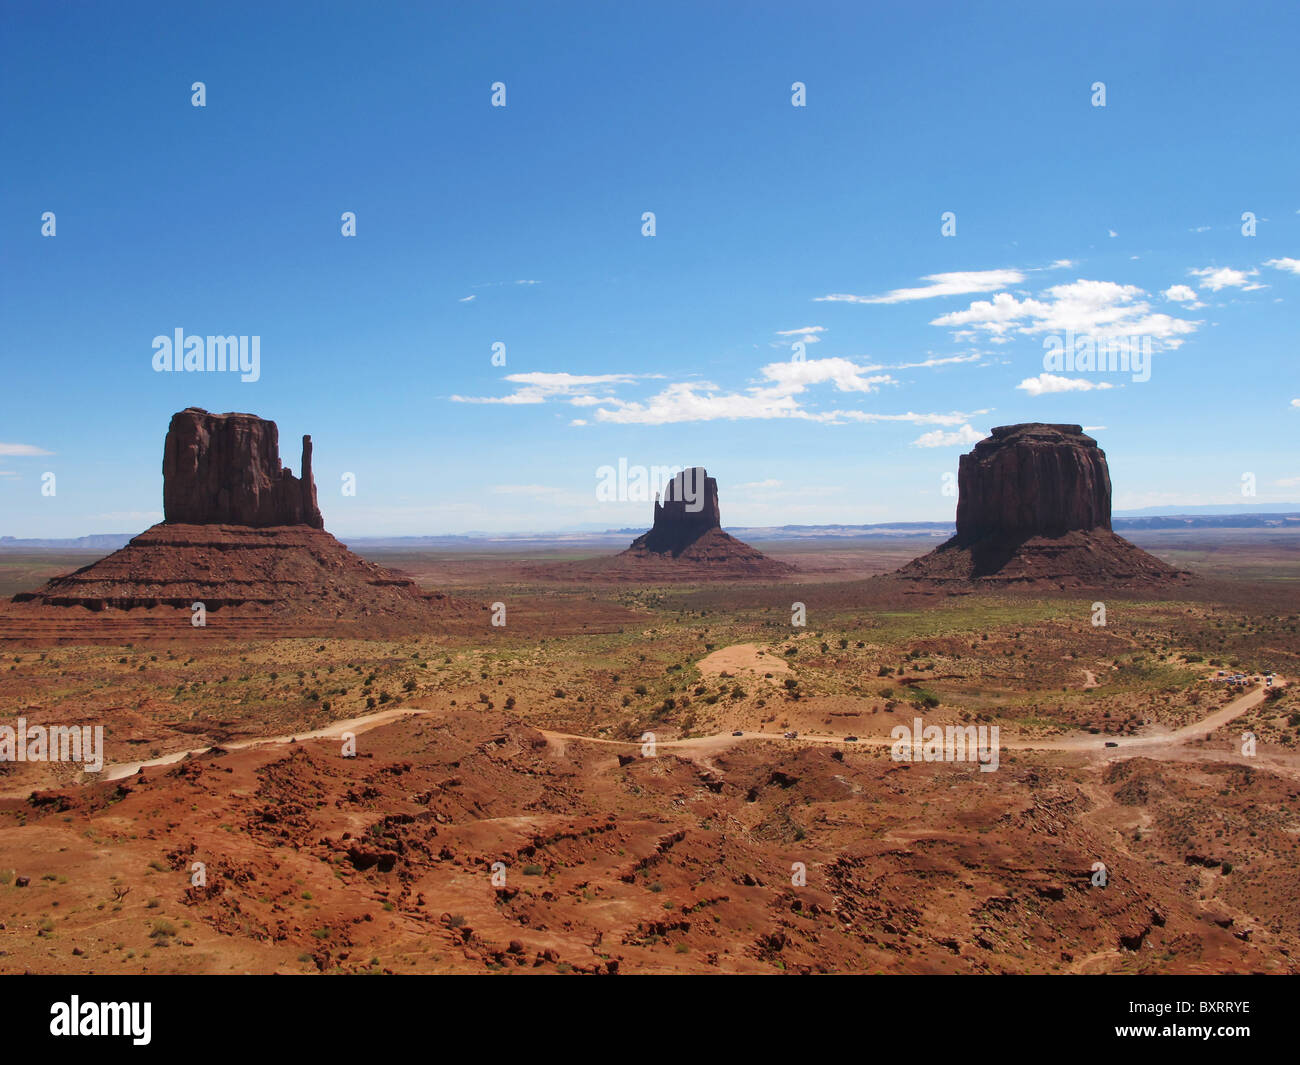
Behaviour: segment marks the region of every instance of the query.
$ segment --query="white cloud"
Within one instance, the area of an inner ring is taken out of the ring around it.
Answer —
[[[930,357],[920,362],[896,364],[892,364],[880,367],[880,369],[893,369],[932,368],[937,366],[959,364],[974,362],[984,357],[977,352],[965,355],[941,357]]]
[[[1067,392],[1111,389],[1112,385],[1105,382],[1095,382],[1081,378],[1068,378],[1044,372],[1036,377],[1026,379],[1014,387],[1034,396]]]
[[[470,302],[476,300],[477,296],[475,294],[471,294],[471,295],[458,299],[458,302]]]
[[[1133,335],[1148,336],[1170,347],[1180,346],[1182,336],[1194,332],[1200,323],[1152,312],[1140,287],[1112,282],[1080,279],[1071,283],[1052,286],[1045,291],[1043,299],[1027,298],[1021,301],[1009,293],[999,293],[990,301],[973,301],[967,310],[942,315],[930,323],[939,326],[972,327],[986,331],[996,340],[1012,330],[1024,335],[1071,332],[1099,337]]]
[[[592,405],[602,400],[589,394],[593,386],[600,387],[607,391],[613,386],[633,383],[641,377],[658,375],[618,374],[596,375],[576,375],[565,373],[532,372],[506,375],[505,380],[518,386],[515,392],[503,397],[468,397],[454,394],[450,397],[453,402],[514,405],[542,403],[552,398],[566,398],[576,405]]]
[[[52,452],[42,449],[34,445],[10,443],[0,443],[0,456],[42,456],[54,454]]]
[[[712,385],[681,382],[672,384],[645,402],[613,401],[611,406],[597,409],[595,415],[597,421],[619,424],[635,424],[656,425],[695,421],[808,417],[793,394],[776,389],[754,389],[744,393],[722,392]]]
[[[803,328],[781,331],[777,331],[776,335],[783,336],[804,335],[821,333],[826,331],[826,327],[820,326],[803,327]]]
[[[1265,261],[1264,265],[1295,274],[1300,276],[1300,259],[1292,258],[1280,258]]]
[[[764,366],[760,371],[763,378],[772,383],[776,391],[797,395],[812,384],[833,383],[839,392],[871,392],[876,390],[878,385],[892,382],[892,378],[885,374],[863,375],[874,368],[860,366],[845,358],[825,358],[781,361]]]
[[[1199,300],[1197,292],[1188,285],[1176,284],[1163,291],[1162,295],[1167,300],[1186,304],[1188,309],[1198,309],[1206,305]]]
[[[1200,226],[1192,227],[1189,231],[1197,233],[1207,232],[1212,228],[1208,225],[1202,225]]]
[[[676,382],[646,400],[637,402],[612,399],[595,411],[595,420],[606,423],[655,425],[697,421],[752,419],[800,419],[824,424],[865,423],[898,421],[916,424],[958,425],[973,417],[969,412],[888,414],[856,410],[814,410],[803,405],[801,399],[812,386],[830,384],[837,392],[863,394],[877,392],[881,386],[897,383],[890,375],[874,373],[875,367],[863,366],[839,357],[818,360],[784,361],[761,367],[761,382],[742,391],[726,391],[709,382]]]
[[[1300,408],[1300,398],[1296,398],[1291,400],[1290,405],[1293,407]]]
[[[868,424],[887,422],[905,422],[918,425],[958,425],[968,421],[972,417],[991,413],[987,408],[971,412],[929,413],[922,414],[910,411],[902,414],[881,414],[872,412],[852,411],[840,411],[834,412],[840,419]]]
[[[1069,259],[1057,259],[1046,269],[1065,269],[1072,268],[1077,265],[1077,261]]]
[[[642,402],[608,398],[594,414],[597,421],[621,424],[667,424],[676,422],[742,419],[799,418],[834,422],[836,412],[815,413],[804,409],[797,398],[813,385],[833,384],[837,392],[870,393],[895,382],[889,374],[869,373],[870,369],[843,358],[780,361],[761,367],[761,383],[739,392],[728,392],[709,382],[678,382],[669,385],[656,395]]]
[[[970,446],[982,440],[987,434],[974,429],[968,424],[963,424],[958,430],[951,432],[936,430],[923,434],[913,442],[913,446],[929,448],[952,446]]]
[[[785,360],[762,366],[758,381],[741,390],[726,390],[709,381],[692,380],[671,383],[644,400],[624,399],[614,393],[620,388],[660,374],[581,375],[537,372],[507,375],[506,380],[515,386],[515,391],[503,397],[450,396],[453,402],[518,405],[541,404],[552,401],[592,409],[591,420],[598,423],[654,425],[721,420],[756,419],[799,419],[828,425],[901,421],[919,425],[956,426],[988,411],[890,414],[846,409],[823,409],[805,405],[804,395],[817,386],[831,385],[835,393],[866,395],[898,382],[884,368],[838,358]],[[928,366],[979,359],[979,353],[941,358],[905,365]],[[587,419],[573,419],[570,425],[588,425]]]
[[[815,302],[844,302],[866,304],[891,304],[947,296],[991,292],[1004,287],[1022,282],[1024,278],[1022,271],[1011,269],[995,269],[982,271],[967,271],[943,273],[923,276],[923,280],[931,283],[926,286],[894,290],[882,296],[868,297],[844,294],[833,294],[815,298]]]
[[[1212,268],[1192,269],[1189,274],[1203,279],[1199,287],[1215,292],[1230,287],[1240,288],[1244,291],[1253,291],[1266,286],[1251,282],[1250,278],[1258,274],[1257,270],[1242,271],[1229,268]]]
[[[1300,477],[1288,477],[1279,479],[1274,482],[1276,486],[1286,488],[1300,487]]]
[[[1108,229],[1108,236],[1113,239],[1118,237],[1118,233],[1112,229]]]

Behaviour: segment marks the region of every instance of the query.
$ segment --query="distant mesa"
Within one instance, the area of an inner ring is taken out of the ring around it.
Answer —
[[[364,622],[370,627],[385,628],[384,622],[421,623],[435,618],[434,605],[468,610],[469,605],[422,592],[413,580],[358,557],[324,530],[311,469],[311,438],[304,436],[301,477],[280,466],[277,424],[248,413],[213,414],[195,407],[173,415],[164,445],[164,521],[135,537],[124,547],[93,564],[50,581],[39,590],[12,597],[17,609],[64,615],[157,614],[169,630],[185,625],[194,603],[203,603],[208,626],[238,620],[241,635],[268,635],[339,622]]]
[[[596,575],[635,580],[783,577],[795,572],[793,566],[769,557],[721,530],[718,485],[703,467],[692,467],[678,473],[665,487],[662,499],[655,500],[652,528],[619,554],[582,568]]]
[[[956,535],[935,550],[903,567],[895,575],[901,579],[938,584],[977,581],[1002,584],[1040,584],[1066,587],[1150,585],[1182,580],[1188,577],[1114,533],[1111,526],[1111,486],[1105,454],[1079,425],[1027,423],[996,428],[959,461]]]
[[[694,467],[678,473],[666,484],[662,499],[656,494],[652,529],[634,542],[629,551],[641,547],[650,553],[680,556],[712,530],[721,530],[717,482],[703,467]]]

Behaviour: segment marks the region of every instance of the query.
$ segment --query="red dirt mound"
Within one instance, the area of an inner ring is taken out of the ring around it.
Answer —
[[[1114,533],[1099,529],[1072,532],[1057,537],[1037,536],[1014,542],[995,536],[968,544],[955,537],[928,554],[911,562],[887,578],[933,585],[959,585],[977,582],[990,585],[1062,588],[1160,586],[1188,581],[1191,575],[1177,570]]]
[[[252,619],[324,622],[394,619],[412,623],[436,621],[442,613],[467,613],[471,604],[439,594],[425,594],[411,579],[360,558],[325,531],[302,525],[257,528],[233,525],[194,525],[161,523],[132,539],[127,546],[91,565],[50,581],[39,590],[14,596],[10,616],[35,615],[49,617],[55,612],[82,607],[87,615],[111,616],[126,612],[170,608],[188,615],[197,601],[211,614]]]

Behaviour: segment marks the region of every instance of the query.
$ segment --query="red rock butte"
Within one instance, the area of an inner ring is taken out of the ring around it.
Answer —
[[[274,422],[243,413],[212,414],[198,408],[189,408],[172,416],[165,442],[163,464],[165,521],[170,524],[227,524],[260,527],[283,525],[303,525],[323,529],[311,468],[312,448],[310,435],[302,438],[301,479],[280,464],[277,427]]]
[[[1027,423],[996,428],[959,461],[956,535],[935,550],[896,571],[897,578],[929,584],[996,583],[1068,587],[1145,586],[1183,580],[1188,577],[1111,531],[1111,485],[1105,453],[1080,425]]]
[[[665,487],[662,500],[655,499],[652,528],[619,554],[590,564],[579,564],[580,571],[590,576],[639,581],[696,579],[779,578],[794,573],[794,566],[772,559],[722,530],[717,481],[701,466],[680,471]]]
[[[214,414],[193,407],[172,416],[164,447],[164,519],[106,558],[51,581],[36,591],[14,595],[12,603],[29,627],[60,638],[67,623],[82,620],[73,635],[92,628],[111,638],[142,626],[147,632],[189,630],[193,604],[203,603],[207,628],[233,628],[244,637],[331,631],[340,623],[360,623],[374,631],[418,627],[451,615],[470,616],[472,605],[437,594],[425,594],[413,580],[358,557],[324,530],[311,469],[312,440],[304,435],[301,477],[280,465],[276,423],[246,413]]]

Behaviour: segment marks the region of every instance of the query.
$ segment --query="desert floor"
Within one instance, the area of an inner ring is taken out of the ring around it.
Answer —
[[[1198,576],[1166,597],[1117,591],[927,594],[871,579],[934,546],[908,537],[759,544],[801,570],[785,583],[596,584],[566,578],[563,564],[593,554],[580,546],[368,551],[367,557],[478,604],[481,620],[407,633],[328,632],[283,638],[214,614],[207,629],[192,629],[187,614],[0,627],[0,724],[104,724],[107,767],[95,776],[66,763],[0,763],[0,972],[1089,972],[1300,972],[1300,699],[1293,681],[1300,673],[1300,535],[1247,530],[1134,535],[1140,545]],[[890,729],[919,717],[925,724],[998,726],[1000,763],[895,761]],[[0,554],[0,594],[8,595],[94,559],[42,552]],[[1275,686],[1225,687],[1218,671],[1276,674]],[[505,603],[506,625],[491,625],[493,602]]]

